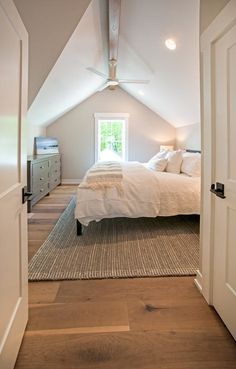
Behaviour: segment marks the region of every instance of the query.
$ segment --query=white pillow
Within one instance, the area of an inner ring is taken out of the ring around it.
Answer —
[[[156,171],[163,172],[165,169],[167,165],[167,161],[169,161],[165,158],[158,158],[154,160],[150,160],[148,163],[148,168],[149,168]]]
[[[166,158],[169,152],[168,150],[164,150],[159,152],[151,158],[148,163],[154,160],[162,158]]]
[[[182,154],[182,150],[177,150],[179,151],[170,151],[168,154],[167,158],[168,160],[166,170],[167,172],[179,174],[183,158]]]
[[[200,177],[201,173],[201,154],[199,153],[191,153],[185,152],[183,155],[183,159],[181,167],[181,172],[188,175],[192,177]]]

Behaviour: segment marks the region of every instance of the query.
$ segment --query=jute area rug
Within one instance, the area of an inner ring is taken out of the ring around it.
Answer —
[[[194,275],[198,267],[199,255],[199,216],[185,216],[131,219],[124,218],[106,219],[98,223],[93,222],[85,228],[82,236],[76,236],[76,223],[74,217],[75,199],[73,198],[44,243],[32,259],[29,265],[29,281],[50,280],[93,279],[162,276],[173,276]]]

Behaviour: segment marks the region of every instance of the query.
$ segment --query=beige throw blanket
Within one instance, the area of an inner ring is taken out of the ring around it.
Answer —
[[[118,193],[121,194],[123,193],[122,182],[123,176],[121,163],[117,162],[113,162],[109,161],[110,162],[101,162],[97,163],[91,167],[87,173],[84,181],[80,184],[79,188],[89,189],[94,190],[101,190],[105,191],[109,188],[116,188]]]

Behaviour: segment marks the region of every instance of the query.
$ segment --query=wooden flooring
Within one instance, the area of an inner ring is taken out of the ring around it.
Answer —
[[[194,285],[192,277],[180,277],[168,278],[157,278],[48,282],[30,282],[29,287],[29,321],[15,369],[156,369],[236,369],[236,344],[214,310],[208,306]],[[34,207],[32,216],[29,220],[29,259],[35,253],[45,239],[77,188],[73,186],[60,186]]]

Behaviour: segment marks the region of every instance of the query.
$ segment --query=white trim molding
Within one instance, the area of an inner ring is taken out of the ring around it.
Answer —
[[[198,269],[196,272],[196,279],[195,277],[194,282],[199,291],[202,293],[202,275],[200,271]]]
[[[98,148],[99,124],[99,120],[108,119],[106,120],[110,119],[113,120],[114,118],[122,120],[125,122],[125,158],[124,156],[125,161],[128,161],[128,126],[130,113],[94,113],[95,123],[95,162],[99,161],[98,160]]]

